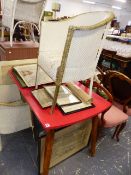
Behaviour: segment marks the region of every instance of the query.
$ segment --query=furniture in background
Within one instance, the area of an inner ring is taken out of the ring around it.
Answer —
[[[101,53],[101,54],[100,58],[98,62],[98,66],[104,71],[108,70],[109,69],[113,70],[111,69],[117,69],[114,64],[114,62],[115,62],[113,58],[115,57],[113,56],[117,54],[115,53],[117,52],[108,50],[103,49]]]
[[[116,71],[110,71],[112,70],[105,72],[104,76],[102,80],[103,85],[106,86],[106,87],[112,95],[114,99],[114,104],[124,112],[128,114],[129,115],[131,115],[131,79],[125,75],[121,73]]]
[[[0,45],[0,61],[6,61],[17,60],[28,59],[37,58],[38,56],[38,51],[39,45],[36,41],[35,43],[32,41],[25,41],[23,42],[13,42],[13,45],[14,46],[10,47],[10,42],[1,42]]]
[[[100,59],[98,64],[101,69],[104,70],[114,70],[119,71],[125,74],[130,77],[131,77],[131,50],[130,41],[129,44],[126,38],[117,36],[114,37],[113,35],[113,40],[106,39],[106,42],[104,44],[103,50],[101,54]],[[124,42],[121,40],[125,40]],[[115,41],[114,39],[115,37]],[[119,40],[121,41],[118,41]]]
[[[52,151],[53,144],[54,140],[55,132],[58,129],[65,127],[84,121],[84,120],[93,119],[91,146],[91,155],[94,156],[95,154],[96,148],[96,143],[97,129],[98,119],[97,115],[102,112],[109,109],[111,107],[111,103],[106,100],[95,93],[93,93],[93,103],[95,106],[94,108],[86,109],[82,111],[80,111],[76,113],[69,114],[65,116],[62,114],[58,107],[56,107],[53,114],[51,116],[50,112],[50,108],[42,108],[33,96],[31,92],[34,88],[22,88],[22,87],[16,78],[12,71],[10,71],[11,79],[15,82],[19,89],[22,95],[28,104],[42,126],[46,133],[45,140],[45,145],[43,151],[42,156],[44,156],[43,170],[42,175],[48,175]],[[78,82],[78,83],[75,84],[77,85],[86,92],[88,93],[89,89],[85,87],[85,86]]]
[[[123,128],[125,127],[127,119],[128,119],[128,115],[126,114],[121,110],[113,104],[110,108],[110,109],[106,111],[106,110],[102,113],[98,115],[100,120],[100,130],[102,127],[109,128],[116,127],[116,128],[112,136],[112,138],[115,138],[115,136],[118,142],[119,140],[119,135]],[[111,94],[105,87],[98,83],[94,81],[93,84],[93,88],[95,89],[96,93],[102,96],[112,103],[113,103],[113,98]],[[85,83],[84,81],[84,85],[89,86],[89,81],[88,79]]]
[[[103,47],[103,41],[106,36],[106,32],[110,24],[110,21],[114,18],[114,14],[110,12],[97,12],[93,12],[81,14],[66,20],[56,21],[51,22],[50,20],[48,23],[42,21],[41,29],[40,44],[39,54],[38,61],[38,71],[40,66],[52,79],[55,82],[56,86],[51,112],[52,114],[56,103],[59,91],[60,85],[65,82],[71,82],[75,81],[84,80],[91,77],[91,82],[89,95],[92,96],[92,85],[93,79],[95,72],[96,67],[101,51]],[[37,72],[36,81],[36,90],[37,88],[37,79],[39,75]],[[93,45],[93,47],[89,46]]]
[[[114,105],[112,105],[110,109],[106,112],[104,113],[99,115],[99,117],[101,121],[101,125],[106,128],[109,128],[116,127],[116,128],[113,134],[112,138],[115,138],[116,136],[116,140],[119,141],[119,135],[120,133],[124,128],[128,119],[128,115],[122,111],[117,107]]]
[[[120,72],[126,75],[131,78],[131,57],[125,57],[117,55],[115,51],[112,51],[103,49],[103,50],[100,57],[98,64],[98,65],[103,71],[110,70],[115,70]]]
[[[116,109],[116,107],[120,110],[124,112],[127,116],[131,116],[131,79],[125,75],[119,72],[111,70],[110,71],[102,72],[103,71],[99,69],[101,73],[97,76],[100,77],[100,81],[102,85],[108,89],[108,91],[112,94],[114,101],[113,99],[113,104]],[[121,129],[123,129],[124,128],[126,124],[126,119],[125,122],[121,125]]]
[[[126,33],[131,33],[131,25],[127,25],[125,29]]]
[[[2,23],[3,27],[8,27],[10,30],[10,44],[12,48],[13,34],[16,27],[19,23],[30,23],[32,30],[32,35],[35,41],[35,39],[33,35],[33,27],[35,27],[38,31],[39,33],[40,26],[40,22],[44,12],[45,2],[45,0],[13,0],[9,1],[1,0],[2,10]],[[14,26],[14,20],[18,20],[18,21]]]
[[[111,27],[108,31],[108,35],[109,34],[119,35],[120,33],[120,22],[119,22],[115,19],[111,21]]]

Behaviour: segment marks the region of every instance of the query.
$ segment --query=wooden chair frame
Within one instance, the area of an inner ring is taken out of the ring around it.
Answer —
[[[98,77],[100,81],[100,84],[104,84],[102,85],[105,86],[112,95],[115,101],[118,102],[123,105],[123,112],[127,113],[125,112],[127,112],[126,105],[127,107],[130,102],[131,104],[131,97],[130,95],[127,99],[121,100],[115,97],[115,94],[113,94],[113,91],[111,83],[111,79],[114,77],[119,78],[120,80],[128,82],[128,83],[131,87],[131,79],[122,73],[114,70],[110,70],[103,72],[97,65],[97,70],[101,73],[97,75],[99,76]]]
[[[110,71],[109,74],[110,72],[109,83],[109,89],[114,98],[114,100],[118,101],[120,104],[123,104],[123,112],[127,113],[125,112],[127,112],[126,107],[127,105],[128,107],[128,103],[131,102],[131,97],[130,95],[127,99],[121,100],[115,97],[115,93],[114,95],[113,90],[111,83],[111,79],[115,78],[114,77],[118,78],[123,81],[126,81],[130,86],[131,88],[131,79],[127,77],[127,76],[122,73],[115,71]]]
[[[108,99],[108,102],[109,100],[112,104],[113,100],[113,97],[109,91],[104,87],[100,84],[96,82],[93,82],[93,87],[96,87],[97,89],[97,91],[98,95],[100,90],[101,92],[101,90],[107,95]],[[112,136],[112,138],[113,140],[116,136],[116,140],[119,141],[119,135],[122,130],[123,130],[126,125],[126,122],[124,122],[116,126],[115,130]],[[105,111],[104,111],[101,116],[101,126],[105,126],[103,125],[105,124],[104,117],[105,114],[109,109]],[[84,83],[86,86],[89,85],[89,80],[87,80],[86,83]],[[101,129],[101,128],[100,126],[100,131]]]

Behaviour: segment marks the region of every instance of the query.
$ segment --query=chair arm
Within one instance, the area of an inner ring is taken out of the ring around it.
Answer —
[[[0,102],[0,106],[12,107],[23,106],[27,105],[28,104],[20,100],[19,101],[9,102]]]
[[[97,92],[100,90],[104,92],[107,96],[108,98],[108,102],[109,100],[112,104],[113,101],[113,98],[109,91],[104,87],[100,84],[96,82],[93,82],[93,87],[96,87],[97,88]],[[111,108],[108,108],[108,109],[103,112],[102,111],[101,118],[101,124],[104,125],[105,123],[104,117],[106,112]],[[85,84],[86,82],[89,87],[90,81],[89,80],[86,80]],[[99,94],[100,94],[100,93],[99,92]]]
[[[104,87],[96,82],[94,82],[93,87],[96,87],[103,91],[104,91],[104,92],[108,97],[108,101],[113,102],[113,98],[109,91]],[[108,109],[103,112],[102,112],[101,116],[101,120],[103,127],[105,123],[105,122],[104,118],[105,114],[110,108],[108,108]]]
[[[107,95],[108,99],[108,101],[112,102],[113,100],[113,98],[110,92],[104,87],[100,84],[96,82],[93,82],[93,87],[96,87],[97,88],[97,92],[99,92],[101,90]],[[87,81],[83,84],[86,86],[89,86],[90,82],[90,80],[85,80]]]
[[[99,89],[97,90],[102,90],[107,96],[108,97],[108,101],[113,102],[113,98],[110,92],[103,86],[96,82],[94,82],[93,85],[93,87],[97,87]]]
[[[106,73],[102,71],[102,69],[97,66],[97,68],[96,68],[99,72],[97,76],[101,84],[102,83],[103,83],[104,78]]]
[[[96,68],[101,74],[102,75],[104,76],[105,74],[102,70],[102,69],[97,66]]]

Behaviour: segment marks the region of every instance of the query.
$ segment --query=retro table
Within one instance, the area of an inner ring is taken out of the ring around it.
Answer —
[[[83,110],[82,111],[66,115],[66,117],[62,114],[60,110],[56,107],[54,113],[50,115],[50,108],[42,108],[37,101],[33,96],[31,92],[34,88],[22,88],[20,84],[16,78],[15,75],[11,69],[10,74],[10,76],[17,86],[22,95],[28,104],[42,126],[45,131],[47,132],[45,140],[44,159],[43,167],[43,171],[42,175],[48,175],[49,168],[52,151],[53,142],[54,140],[55,130],[61,128],[80,122],[85,120],[92,119],[92,126],[91,151],[91,155],[94,156],[95,154],[96,146],[97,126],[98,122],[98,118],[97,116],[98,114],[107,110],[111,107],[111,103],[106,100],[95,93],[93,93],[93,103],[95,107]],[[79,83],[75,83],[86,92],[88,92],[88,88],[78,82]]]

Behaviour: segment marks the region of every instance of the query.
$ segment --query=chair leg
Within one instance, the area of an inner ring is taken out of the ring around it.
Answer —
[[[2,150],[2,143],[1,134],[0,137],[0,153]]]
[[[10,32],[10,45],[12,48],[13,44],[13,32]]]
[[[54,96],[54,98],[52,104],[51,110],[51,114],[53,114],[54,110],[54,109],[56,105],[57,100],[60,87],[60,85],[56,85]]]
[[[33,26],[31,23],[31,36],[34,43],[35,41],[35,39]]]
[[[90,153],[92,157],[95,156],[96,152],[96,148],[97,136],[98,132],[97,134],[98,127],[98,123],[99,121],[98,116],[94,116],[96,117],[93,117],[92,121],[92,125],[91,138],[91,146]]]
[[[38,87],[38,78],[39,70],[39,66],[37,62],[36,76],[35,81],[35,88],[37,91]]]
[[[41,139],[38,139],[37,144],[37,148],[38,152],[37,150],[37,155],[38,169],[38,175],[40,175],[40,171],[41,157]]]
[[[116,134],[116,138],[118,142],[119,140],[119,135],[122,130],[123,130],[126,125],[126,122],[125,122],[121,124],[117,133]]]
[[[117,125],[113,135],[112,138],[113,140],[114,138],[115,137],[117,132],[121,125]]]
[[[3,26],[1,29],[1,41],[4,41],[4,32],[5,28]]]

